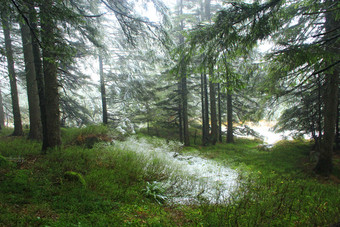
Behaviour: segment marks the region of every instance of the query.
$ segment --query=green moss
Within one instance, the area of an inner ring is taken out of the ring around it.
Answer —
[[[85,187],[86,187],[86,182],[82,175],[79,173],[72,171],[66,171],[64,174],[64,178],[69,181],[75,182],[79,182],[80,183]]]

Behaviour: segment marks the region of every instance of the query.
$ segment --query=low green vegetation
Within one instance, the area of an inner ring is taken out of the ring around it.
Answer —
[[[49,152],[45,155],[40,155],[40,144],[20,137],[8,137],[5,132],[0,135],[0,226],[122,226],[126,225],[151,226],[271,226],[327,226],[340,221],[340,201],[339,174],[328,178],[321,178],[313,174],[309,157],[310,143],[305,141],[281,142],[267,151],[260,151],[257,147],[260,141],[244,139],[237,139],[234,144],[220,144],[204,147],[196,145],[188,148],[184,148],[181,152],[197,154],[238,170],[240,174],[240,187],[222,204],[211,204],[205,203],[193,205],[168,204],[165,192],[157,182],[166,177],[162,172],[162,161],[159,160],[152,165],[152,170],[145,171],[144,165],[148,160],[130,151],[114,148],[108,138],[123,139],[104,127],[63,130],[64,145],[62,149]],[[81,138],[98,137],[90,147],[81,142]],[[339,173],[339,160],[335,159],[335,173]],[[141,134],[139,136],[151,141],[154,139]]]

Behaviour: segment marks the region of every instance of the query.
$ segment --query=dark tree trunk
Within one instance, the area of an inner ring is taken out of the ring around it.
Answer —
[[[100,78],[101,92],[102,104],[102,108],[103,114],[102,112],[103,120],[103,124],[107,125],[108,124],[108,120],[107,103],[106,95],[105,82],[103,68],[103,61],[101,56],[99,54],[99,62]]]
[[[227,137],[226,142],[228,143],[232,143],[234,142],[233,133],[233,111],[232,100],[232,96],[230,90],[228,90],[227,93]]]
[[[34,62],[33,51],[31,41],[30,29],[26,23],[20,23],[23,47],[24,58],[26,75],[27,91],[29,108],[30,130],[28,138],[36,140],[42,140],[42,132],[41,117],[39,103],[38,89],[37,87],[36,74]]]
[[[336,65],[330,70],[326,73],[325,77],[324,110],[324,134],[323,139],[321,145],[320,156],[317,164],[315,168],[316,173],[328,176],[330,175],[333,169],[332,157],[333,155],[333,147],[335,135],[335,128],[336,122],[338,101],[339,81],[339,71]],[[325,13],[325,21],[326,39],[333,36],[337,28],[339,23],[339,19],[336,20],[336,11],[329,10],[329,11]],[[335,53],[339,54],[339,43],[330,41],[325,49],[330,53]],[[336,4],[336,0],[327,0],[328,5],[332,5]],[[328,60],[330,64],[336,61],[336,56]]]
[[[320,77],[317,78],[318,88],[318,131],[319,133],[317,143],[317,148],[318,152],[320,150],[320,146],[322,137],[322,96],[321,91],[322,93],[322,88],[321,84]]]
[[[335,129],[337,113],[338,97],[337,99],[338,93],[338,78],[339,76],[337,70],[332,74],[327,74],[325,81],[326,85],[324,113],[324,134],[323,139],[321,145],[320,156],[317,164],[314,170],[319,174],[323,174],[321,175],[329,176],[332,171],[333,167],[332,159],[333,153],[333,147],[335,135]]]
[[[209,113],[209,108],[208,91],[208,86],[207,75],[204,74],[203,76],[204,82],[203,86],[204,90],[204,100],[205,112],[205,116],[204,116],[206,124],[206,137],[205,141],[207,142],[207,145],[210,141],[210,136],[209,132],[210,132]]]
[[[7,58],[8,69],[10,84],[11,91],[12,105],[14,121],[14,131],[12,135],[15,136],[22,136],[23,134],[21,119],[21,115],[19,105],[19,101],[17,87],[17,81],[14,67],[14,63],[12,45],[11,37],[10,32],[10,28],[11,24],[9,20],[9,16],[7,12],[5,10],[1,12],[1,14],[2,24],[4,33],[5,41],[6,58]]]
[[[0,129],[4,128],[5,122],[5,117],[3,105],[2,93],[1,88],[1,83],[0,86]]]
[[[216,93],[215,84],[211,81],[209,82],[210,94],[210,100],[211,118],[211,142],[214,146],[215,145],[217,141],[218,127],[217,122],[216,103]],[[212,76],[212,72],[210,72],[211,77]]]
[[[186,146],[190,146],[189,130],[188,123],[188,99],[187,82],[185,72],[183,72],[182,77],[182,98],[183,106],[182,104],[183,112],[183,127],[184,145]]]
[[[339,98],[339,90],[338,93],[338,102],[337,111],[336,126],[336,152],[339,153],[340,143],[339,139],[340,141],[339,135],[340,137],[339,130],[339,122],[340,112],[339,112],[340,110],[339,105],[340,105]]]
[[[183,119],[182,115],[183,117],[182,104],[182,95],[181,97],[182,89],[182,85],[181,80],[178,84],[179,100],[178,112],[179,126],[179,136],[180,142],[184,142],[183,137]]]
[[[47,119],[46,115],[45,86],[43,71],[42,61],[39,43],[38,36],[39,38],[39,34],[37,21],[38,21],[37,17],[37,13],[33,5],[31,4],[27,4],[27,5],[29,9],[29,17],[32,42],[32,46],[34,61],[36,77],[36,79],[38,90],[39,102],[41,119],[42,127],[42,137],[43,139],[42,148],[43,154],[47,149],[48,143],[47,130],[48,132],[46,120]]]
[[[181,111],[180,115],[182,119],[182,123],[181,122],[180,125],[182,124],[182,128],[180,126],[180,136],[182,133],[182,129],[183,129],[183,141],[185,146],[190,146],[189,130],[188,115],[188,97],[186,71],[186,63],[183,58],[182,60],[181,58],[181,62],[180,77],[180,79],[181,77],[179,93],[180,91],[180,103],[181,101],[180,107]],[[183,0],[180,0],[179,10],[179,14],[183,16]],[[181,34],[179,38],[180,45],[184,45],[184,38]],[[184,23],[181,19],[180,26],[181,31],[185,30],[184,29]]]
[[[206,76],[204,72],[204,99],[205,103],[204,104],[205,108],[205,112],[206,132],[206,140],[205,138],[206,143],[208,143],[213,142],[213,145],[214,143],[211,135],[212,133],[213,135],[213,129],[212,131],[213,125],[211,129],[211,134],[210,134],[209,112],[209,106],[208,89],[208,85],[207,74]],[[209,21],[210,24],[211,20],[211,0],[204,0],[204,4],[203,2],[201,3],[205,5],[204,6],[204,15],[202,16],[203,20]],[[214,110],[210,109],[210,113],[211,112]],[[202,9],[203,9],[202,5],[201,8]],[[212,92],[210,89],[210,93]],[[211,105],[212,105],[211,103],[210,107],[211,109]],[[213,121],[213,119],[210,120]],[[211,85],[210,88],[211,90]]]
[[[147,102],[146,104],[147,116],[146,121],[147,119],[147,132],[150,136],[150,123],[151,119],[150,112],[149,104]]]
[[[60,116],[59,105],[59,93],[58,88],[59,86],[57,78],[57,70],[56,47],[56,42],[55,38],[56,34],[56,27],[55,23],[50,15],[53,7],[53,0],[45,0],[43,4],[42,3],[40,7],[41,23],[41,32],[43,51],[43,67],[45,87],[45,99],[46,115],[47,137],[47,143],[45,149],[57,147],[61,146]]]
[[[218,120],[219,124],[218,129],[218,140],[221,144],[222,142],[222,119],[221,102],[221,94],[220,83],[218,83]]]
[[[202,145],[205,146],[208,144],[209,134],[209,122],[206,122],[205,113],[208,111],[205,106],[205,97],[204,80],[205,74],[202,73],[201,76],[201,97],[202,121]]]

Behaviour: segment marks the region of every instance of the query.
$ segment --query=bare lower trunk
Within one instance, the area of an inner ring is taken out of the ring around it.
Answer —
[[[12,48],[12,44],[10,32],[10,28],[9,17],[7,13],[8,12],[3,11],[1,14],[2,24],[4,33],[5,41],[6,56],[7,60],[8,68],[8,72],[10,83],[11,93],[14,122],[14,131],[12,135],[15,136],[19,136],[23,135],[22,125],[21,120],[21,115],[19,105],[19,101],[17,87],[17,81],[14,66],[13,53]]]
[[[204,86],[204,100],[205,112],[205,116],[204,116],[206,124],[206,142],[209,143],[210,139],[209,130],[210,132],[209,115],[209,108],[208,91],[208,86],[207,75],[204,74],[203,77],[204,83],[203,88]]]
[[[209,122],[206,121],[206,117],[205,116],[208,109],[206,109],[205,102],[205,89],[204,80],[205,74],[201,74],[201,97],[202,121],[202,145],[205,146],[208,144],[209,136]]]
[[[324,134],[323,139],[321,145],[320,156],[317,164],[315,168],[315,171],[320,174],[328,176],[332,172],[333,168],[332,158],[333,154],[333,147],[335,135],[335,129],[337,113],[337,109],[338,99],[337,100],[338,92],[338,78],[339,76],[337,72],[333,72],[335,73],[326,75],[326,92],[325,96],[324,119]]]
[[[182,114],[183,112],[183,125],[184,145],[186,146],[190,146],[189,130],[188,115],[188,96],[187,85],[187,81],[185,73],[183,71],[182,80],[182,100],[183,104],[182,105],[183,109]]]
[[[36,74],[32,46],[31,41],[31,37],[29,28],[27,24],[21,23],[21,33],[22,37],[23,47],[25,66],[27,90],[29,109],[30,128],[29,137],[31,139],[38,140],[42,140],[42,130],[40,110],[39,104],[38,87],[37,89]]]
[[[233,133],[233,114],[232,97],[231,93],[228,89],[227,94],[227,125],[227,138],[226,142],[228,143],[232,143],[234,142]]]
[[[178,110],[179,127],[179,136],[180,142],[184,142],[183,137],[183,125],[182,104],[181,95],[182,89],[181,85],[182,85],[180,81],[178,84],[179,99]]]
[[[211,118],[211,142],[214,146],[216,144],[217,140],[217,136],[218,130],[217,122],[216,105],[216,92],[215,85],[214,83],[210,81],[209,83],[210,91],[210,100]]]
[[[5,122],[5,115],[4,113],[3,102],[1,88],[1,83],[0,86],[0,129],[4,128]]]
[[[42,148],[43,154],[47,149],[48,143],[47,130],[48,132],[46,120],[47,122],[46,113],[46,107],[45,102],[46,104],[45,95],[45,85],[43,71],[42,60],[41,55],[38,38],[39,34],[37,22],[38,21],[37,14],[36,10],[32,4],[27,4],[29,11],[30,30],[31,32],[32,46],[34,61],[38,91],[39,100],[40,112],[42,127],[42,137],[43,139]]]
[[[59,86],[57,78],[57,63],[55,49],[56,42],[55,37],[55,26],[54,22],[48,13],[52,10],[52,0],[45,0],[44,3],[40,7],[41,22],[41,26],[42,32],[41,32],[43,48],[43,67],[45,87],[45,97],[46,115],[47,137],[47,145],[45,149],[57,147],[61,146],[60,116],[59,105],[59,95],[58,88]]]
[[[99,60],[100,78],[101,91],[102,103],[102,108],[103,114],[102,112],[103,118],[103,124],[107,125],[108,123],[108,117],[107,108],[106,95],[105,82],[103,68],[103,61],[101,56],[99,54]]]
[[[219,124],[218,129],[218,140],[221,144],[222,142],[222,119],[221,102],[221,98],[220,83],[218,83],[218,117],[219,121],[218,119]]]
[[[336,65],[332,69],[327,72],[325,77],[324,112],[324,134],[323,139],[321,145],[320,156],[317,164],[314,170],[319,174],[329,176],[333,169],[333,164],[332,160],[333,154],[333,149],[335,134],[335,129],[337,113],[339,84],[339,69]],[[329,10],[329,11],[325,13],[325,27],[326,33],[325,37],[326,39],[333,36],[337,28],[339,23],[339,19],[336,19],[336,11]],[[334,41],[330,41],[327,45],[326,49],[329,53],[333,53],[339,54],[339,44]],[[336,4],[336,0],[327,0],[325,3],[331,6]],[[331,64],[337,60],[336,54],[335,57],[328,59],[328,63]]]

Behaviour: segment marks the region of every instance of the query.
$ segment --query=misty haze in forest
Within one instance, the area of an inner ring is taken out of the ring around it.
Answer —
[[[129,224],[193,225],[201,223],[226,226],[259,225],[329,225],[340,221],[338,201],[327,198],[311,202],[295,202],[309,198],[305,192],[311,183],[292,183],[305,178],[293,174],[307,174],[310,181],[332,181],[333,189],[323,189],[330,197],[340,181],[339,89],[340,51],[340,3],[334,0],[310,1],[265,0],[261,1],[188,0],[0,0],[0,142],[0,184],[5,195],[12,193],[11,188],[28,187],[24,193],[35,190],[33,178],[17,172],[26,169],[36,176],[30,168],[38,168],[35,162],[60,163],[60,175],[55,173],[51,185],[63,188],[67,182],[79,181],[88,193],[111,186],[115,192],[132,190],[140,184],[139,195],[148,198],[160,207],[178,202],[166,208],[175,218],[169,222],[156,222],[148,211],[137,211],[137,219],[119,216],[111,222],[102,221],[102,225],[119,224],[124,218]],[[107,171],[113,171],[129,182],[114,187],[109,183],[88,183],[95,179],[106,179],[91,174],[94,163]],[[70,225],[73,221],[66,221],[53,205],[48,205],[55,217],[47,213],[46,225]],[[269,193],[269,198],[281,203],[270,211],[255,207],[267,202],[256,202],[260,192]],[[73,160],[87,160],[82,168],[66,164],[67,149],[82,149],[83,154],[75,152]],[[193,203],[197,205],[206,203],[207,207],[190,207],[191,211],[171,207]],[[11,210],[11,205],[1,206],[5,199],[0,202],[0,213]],[[316,210],[313,218],[303,213],[303,209]],[[9,226],[13,224],[7,217],[0,225]],[[287,197],[295,194],[301,189],[301,197]],[[20,178],[20,186],[5,182],[15,182]],[[261,181],[261,176],[276,180]],[[195,209],[207,210],[205,216]],[[18,225],[33,224],[22,220]],[[195,212],[201,219],[191,219]],[[89,224],[85,218],[77,222]],[[123,185],[128,189],[118,189]]]

